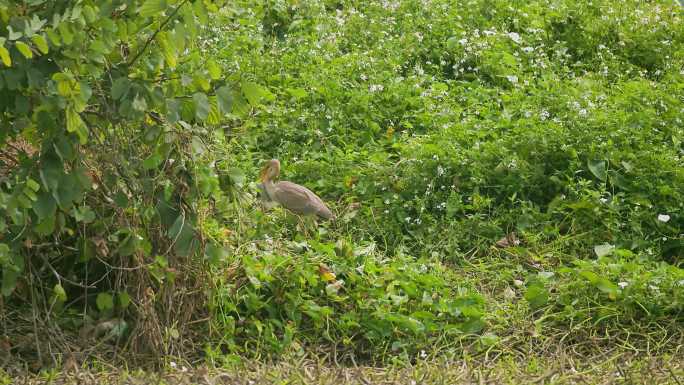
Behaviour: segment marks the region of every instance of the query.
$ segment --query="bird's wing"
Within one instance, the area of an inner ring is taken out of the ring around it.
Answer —
[[[275,195],[275,200],[288,209],[303,214],[317,214],[326,218],[331,218],[332,214],[321,199],[311,191],[305,187],[288,181],[283,181],[276,184]]]

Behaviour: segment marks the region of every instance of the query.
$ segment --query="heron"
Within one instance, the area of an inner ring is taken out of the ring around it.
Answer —
[[[259,174],[264,194],[267,201],[275,202],[290,211],[298,215],[319,217],[328,220],[334,220],[335,216],[322,200],[322,199],[306,187],[287,181],[282,181],[274,182],[278,177],[280,173],[280,162],[276,159],[272,159],[267,162]]]

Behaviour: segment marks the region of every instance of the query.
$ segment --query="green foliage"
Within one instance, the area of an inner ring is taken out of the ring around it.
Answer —
[[[547,285],[552,289],[553,293],[550,305],[553,312],[547,321],[572,324],[590,319],[594,326],[606,327],[610,325],[624,327],[653,322],[684,322],[682,310],[684,306],[684,270],[664,263],[655,263],[646,257],[636,256],[626,250],[616,250],[616,256],[604,257],[591,261],[577,260],[570,266],[558,269],[559,275],[549,280]]]
[[[655,327],[667,333],[681,321],[684,208],[683,130],[684,39],[681,10],[668,2],[540,0],[513,4],[504,0],[430,1],[284,1],[134,0],[18,3],[0,0],[0,163],[0,264],[3,294],[16,304],[28,293],[50,303],[50,317],[79,328],[93,319],[113,338],[126,335],[130,323],[142,345],[174,353],[202,301],[209,292],[211,349],[257,356],[324,344],[370,359],[450,346],[483,331],[474,345],[488,351],[504,341],[486,330],[508,322],[492,314],[499,284],[516,281],[527,317],[568,330]],[[303,242],[291,217],[255,210],[253,177],[261,160],[276,157],[282,160],[284,178],[308,185],[333,206],[340,220]],[[495,280],[484,280],[479,258],[502,258]],[[491,248],[514,230],[521,242]]]
[[[126,312],[130,302],[141,303],[143,290],[123,291],[122,287],[139,286],[159,293],[171,289],[176,274],[189,281],[197,273],[190,261],[200,260],[204,244],[198,210],[213,210],[213,202],[224,199],[212,161],[202,150],[203,141],[213,141],[215,127],[235,112],[231,102],[240,91],[240,82],[224,80],[216,63],[202,56],[198,40],[203,24],[224,5],[224,1],[176,0],[47,2],[38,0],[27,2],[0,1],[0,153],[0,269],[2,273],[2,296],[10,297],[16,290],[19,297],[52,298],[71,307],[50,307],[50,311],[67,318],[75,314],[72,309],[89,309],[88,319],[103,320],[114,315],[136,316]],[[144,311],[172,308],[170,321],[186,310],[158,301]],[[83,296],[84,288],[92,290]]]
[[[403,1],[239,3],[250,11],[225,14],[209,27],[208,47],[227,73],[239,69],[276,98],[261,97],[246,84],[244,100],[232,103],[248,105],[256,98],[268,106],[239,125],[245,134],[217,146],[226,158],[237,159],[248,175],[256,175],[259,161],[274,157],[283,163],[283,178],[307,185],[336,207],[340,223],[318,235],[324,238],[349,237],[356,246],[373,240],[387,258],[397,258],[410,269],[417,261],[448,263],[453,269],[474,276],[497,301],[496,284],[519,280],[527,317],[565,329],[590,331],[610,327],[629,332],[648,326],[670,334],[682,315],[681,299],[667,304],[658,297],[649,297],[648,284],[677,299],[681,286],[684,175],[682,165],[684,106],[680,96],[684,79],[684,36],[679,31],[683,13],[670,2],[587,2],[543,0],[512,4],[506,1],[436,1],[427,2]],[[259,335],[258,352],[282,349],[290,339],[319,341],[320,332],[304,333],[297,318],[284,317],[270,283],[256,290],[246,283],[219,301],[232,303],[232,319],[219,322],[216,329],[235,336],[233,350],[244,351],[256,348],[245,335]],[[279,241],[292,235],[287,220],[271,222],[255,213],[232,223],[240,230],[240,242]],[[274,281],[284,298],[312,295],[292,282]],[[502,270],[484,278],[477,261],[500,257]],[[238,246],[234,262],[242,280],[250,276],[243,247]],[[514,231],[521,241],[500,252],[491,250],[498,240]],[[284,248],[271,263],[291,266],[295,251]],[[609,323],[581,321],[601,319],[597,306],[615,314]],[[626,269],[646,277],[624,287]],[[303,264],[283,273],[306,276],[307,259],[298,260]],[[330,339],[339,344],[346,335],[339,322],[330,327],[339,334]],[[240,316],[259,314],[261,330]],[[484,311],[492,327],[508,322]],[[249,301],[265,304],[264,313],[254,313]],[[367,339],[356,339],[360,351],[369,354]],[[424,275],[415,271],[402,279],[418,282]],[[398,337],[391,335],[370,345],[390,344]],[[281,325],[292,318],[298,327],[289,331]],[[419,347],[424,336],[411,336]],[[371,289],[356,285],[355,290],[365,293]],[[220,318],[226,307],[213,309]],[[524,261],[508,264],[513,255]],[[239,298],[244,290],[254,294]]]
[[[466,285],[454,286],[449,282],[454,279],[448,269],[437,263],[405,256],[387,260],[375,252],[373,244],[352,249],[344,240],[335,244],[317,243],[296,243],[291,246],[294,250],[280,250],[254,255],[244,255],[229,262],[240,265],[239,270],[218,282],[214,306],[214,323],[225,335],[222,339],[230,351],[244,354],[257,355],[331,343],[338,345],[340,349],[352,351],[360,357],[379,357],[385,352],[415,354],[421,350],[428,349],[440,338],[455,339],[479,332],[484,326],[484,303],[482,298]]]

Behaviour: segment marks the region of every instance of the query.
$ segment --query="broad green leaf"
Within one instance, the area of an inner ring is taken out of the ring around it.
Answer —
[[[614,245],[606,244],[603,244],[599,245],[595,245],[594,247],[594,251],[599,258],[609,255],[614,251],[615,247]]]
[[[74,36],[68,23],[64,22],[61,22],[57,27],[60,33],[61,38],[63,43],[68,46],[72,44]]]
[[[253,82],[242,82],[242,91],[250,104],[253,106],[259,105],[262,99],[265,95],[265,92],[263,88],[257,84]]]
[[[4,46],[0,46],[0,58],[5,66],[9,67],[12,65],[12,61],[9,52]]]
[[[455,36],[448,38],[446,44],[447,48],[451,50],[457,47],[459,40],[460,40],[459,37]]]
[[[133,109],[142,112],[146,112],[148,109],[147,101],[145,97],[140,93],[138,93],[135,97],[132,104]]]
[[[65,210],[69,210],[72,206],[74,202],[79,200],[82,198],[83,190],[78,177],[72,173],[73,174],[65,174],[60,176],[58,185],[56,190],[51,190],[53,197],[61,209]]]
[[[8,245],[0,242],[0,268],[2,268],[2,284],[1,291],[3,296],[9,296],[15,289],[17,281],[24,269],[24,260],[21,255],[12,253]]]
[[[120,208],[124,208],[128,207],[129,203],[129,201],[128,197],[125,193],[121,191],[117,191],[114,195],[113,199],[115,204]]]
[[[194,229],[188,218],[183,215],[179,215],[176,219],[174,223],[168,231],[168,236],[171,241],[175,241],[174,246],[174,250],[179,254],[184,256],[189,254],[196,246],[196,240],[194,236]]]
[[[173,44],[177,52],[184,52],[186,45],[186,40],[187,36],[185,27],[184,23],[178,23],[175,27],[173,31],[170,35],[169,38],[173,40]]]
[[[217,63],[213,60],[212,59],[208,59],[207,64],[207,69],[212,80],[216,80],[220,79],[222,73],[221,69]]]
[[[587,270],[583,270],[578,274],[588,280],[590,283],[594,284],[598,282],[600,278],[598,274],[597,274],[592,271]]]
[[[41,221],[50,216],[53,216],[56,210],[56,203],[52,196],[49,192],[44,192],[39,195],[37,200],[33,204],[33,210]]]
[[[222,86],[216,90],[216,94],[219,110],[222,115],[231,112],[233,100],[232,92],[229,86]]]
[[[199,71],[194,74],[193,79],[193,83],[200,89],[204,91],[209,91],[211,87],[210,82],[205,73]]]
[[[165,0],[146,0],[141,6],[139,10],[139,15],[143,17],[147,17],[154,16],[159,13],[166,9],[167,5]]]
[[[425,327],[419,320],[400,314],[391,314],[387,315],[386,319],[392,322],[401,328],[408,330],[415,333],[423,331]]]
[[[140,239],[138,235],[133,233],[129,233],[119,244],[117,251],[120,256],[125,257],[133,254],[137,250]]]
[[[7,26],[8,33],[8,37],[7,38],[11,41],[17,40],[23,36],[22,32],[18,31],[14,31],[12,28],[12,26]]]
[[[601,181],[605,181],[607,176],[607,165],[605,160],[588,160],[588,167],[592,174]]]
[[[181,102],[175,99],[166,99],[166,118],[169,123],[175,123],[180,120],[180,114]]]
[[[96,21],[97,19],[97,13],[93,7],[89,5],[85,5],[82,10],[82,12],[85,18],[88,23],[92,23]]]
[[[93,222],[96,218],[95,214],[89,206],[85,205],[80,207],[74,207],[71,213],[73,218],[78,222],[89,223]]]
[[[305,90],[301,88],[288,88],[286,91],[292,96],[296,99],[300,99],[304,98],[308,96],[308,92]]]
[[[15,41],[15,46],[20,53],[25,57],[30,60],[33,56],[33,53],[29,45],[21,41]]]
[[[55,29],[47,29],[46,33],[50,41],[53,45],[58,47],[62,45],[60,37],[54,30]]]
[[[9,246],[5,243],[0,243],[0,267],[4,267],[9,265],[13,263],[13,259],[10,254],[11,250]]]
[[[47,20],[41,19],[38,15],[34,13],[29,25],[30,30],[31,29],[32,33],[35,33],[39,31],[47,22]],[[41,0],[33,0],[33,2],[39,1]]]
[[[39,172],[42,184],[46,191],[55,190],[59,184],[60,178],[63,173],[63,163],[58,157],[49,153],[42,157],[40,163],[41,167]]]
[[[155,152],[148,157],[143,161],[143,169],[148,170],[154,169],[158,167],[159,163],[160,165],[163,160],[163,157],[158,153]]]
[[[241,116],[243,116],[250,112],[250,106],[249,104],[242,94],[242,92],[237,91],[233,91],[232,106],[232,113]]]
[[[246,177],[244,173],[241,169],[233,167],[233,168],[228,169],[228,174],[231,180],[235,185],[239,186],[243,185],[244,181],[245,181]]]
[[[549,296],[547,289],[541,284],[536,283],[529,286],[525,292],[524,297],[528,302],[533,309],[537,309],[547,304]]]
[[[45,38],[41,35],[34,35],[32,38],[33,43],[35,44],[39,51],[46,55],[49,51],[49,47],[47,42]]]
[[[169,34],[167,32],[163,32],[158,35],[157,40],[161,48],[164,55],[165,60],[168,66],[172,69],[176,67],[177,63],[177,52],[173,40],[169,38]]]
[[[198,19],[201,24],[203,25],[208,24],[209,21],[207,12],[203,1],[195,1],[193,4],[193,8],[195,15]]]
[[[198,92],[193,95],[193,99],[195,110],[195,116],[197,120],[204,121],[207,117],[210,111],[210,107],[209,100],[206,94]]]
[[[218,105],[217,98],[218,97],[212,96],[209,98],[210,102],[210,110],[207,119],[206,118],[206,123],[210,125],[217,125],[219,124],[221,120],[221,116]]]
[[[113,98],[118,100],[125,96],[128,92],[131,86],[131,83],[128,78],[124,77],[120,77],[115,80],[112,85],[111,92]]]
[[[2,288],[1,286],[2,295],[6,297],[10,295],[14,290],[16,286],[17,281],[20,275],[20,272],[14,269],[10,268],[4,268],[2,276]]]
[[[599,290],[608,295],[610,299],[615,299],[618,292],[618,286],[609,280],[603,277],[601,277],[595,284],[595,285]]]
[[[484,321],[480,318],[473,318],[469,320],[460,324],[459,328],[462,332],[471,334],[480,332],[486,325]]]
[[[26,186],[31,190],[34,191],[34,192],[39,190],[40,186],[35,180],[29,178],[26,182]]]
[[[67,295],[65,290],[61,284],[57,283],[53,288],[53,294],[56,299],[61,302],[65,302],[67,299]]]
[[[130,299],[130,295],[125,291],[118,293],[118,297],[120,306],[122,309],[126,309],[130,304],[131,300]]]
[[[78,113],[72,108],[66,108],[66,128],[68,132],[76,133],[79,138],[80,144],[85,144],[87,141],[88,133],[88,129]]]
[[[63,162],[67,162],[71,161],[75,158],[76,154],[74,147],[69,139],[61,135],[53,144],[53,148],[55,149],[56,154],[60,157]]]
[[[113,304],[113,299],[111,294],[101,292],[97,295],[96,302],[97,306],[100,311],[105,311],[113,309],[114,303]]]
[[[225,257],[228,253],[226,249],[212,242],[207,244],[205,251],[205,258],[209,263],[210,265],[217,266]]]

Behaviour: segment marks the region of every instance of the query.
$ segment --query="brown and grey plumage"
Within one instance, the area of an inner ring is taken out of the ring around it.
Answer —
[[[259,174],[265,194],[268,200],[274,201],[281,205],[287,209],[301,215],[316,215],[325,219],[334,219],[334,215],[321,199],[314,193],[306,187],[287,181],[273,182],[280,175],[280,162],[276,159],[269,160]]]

